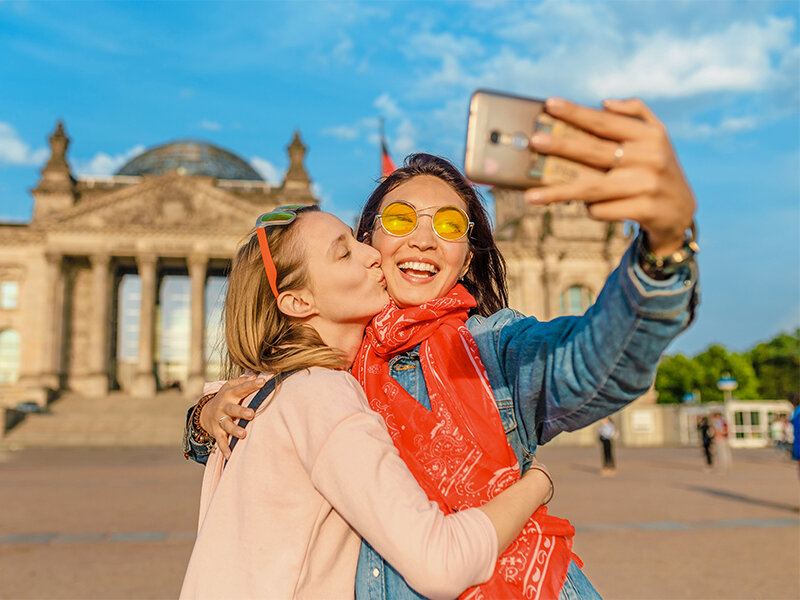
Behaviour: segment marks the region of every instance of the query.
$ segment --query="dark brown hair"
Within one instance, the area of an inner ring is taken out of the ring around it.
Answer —
[[[474,223],[468,241],[472,257],[469,268],[461,282],[476,299],[477,305],[473,312],[486,317],[508,305],[508,295],[505,271],[505,262],[494,240],[488,216],[481,196],[455,166],[445,158],[423,153],[416,153],[406,157],[403,166],[384,179],[373,192],[364,206],[358,226],[357,239],[369,242],[381,203],[386,194],[401,184],[417,176],[426,175],[437,177],[449,185],[465,202],[470,221]]]

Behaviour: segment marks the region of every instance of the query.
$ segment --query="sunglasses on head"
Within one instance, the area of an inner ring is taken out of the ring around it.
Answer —
[[[277,287],[277,271],[268,244],[266,234],[266,228],[272,226],[278,226],[287,225],[293,222],[297,217],[297,211],[307,207],[304,205],[288,205],[277,207],[273,211],[260,215],[256,222],[256,232],[267,277],[270,287],[277,300],[279,293]]]
[[[411,234],[417,227],[421,216],[430,216],[433,232],[440,238],[447,241],[458,241],[467,236],[473,225],[466,212],[457,206],[449,205],[440,207],[432,214],[420,213],[410,204],[404,201],[395,201],[386,205],[380,213],[375,217],[380,223],[383,230],[390,236],[401,237]]]

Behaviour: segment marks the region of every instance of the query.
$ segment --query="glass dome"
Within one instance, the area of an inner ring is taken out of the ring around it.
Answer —
[[[132,159],[117,171],[116,175],[133,176],[162,174],[173,169],[183,169],[186,174],[210,176],[220,179],[252,181],[264,181],[258,172],[242,159],[230,152],[205,142],[186,140],[170,143],[150,149]]]

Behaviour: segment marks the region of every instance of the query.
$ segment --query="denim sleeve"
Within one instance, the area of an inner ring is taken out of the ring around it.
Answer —
[[[646,276],[636,264],[638,237],[623,257],[619,266],[608,278],[594,305],[582,316],[566,316],[545,323],[506,309],[472,326],[468,325],[480,348],[493,388],[506,387],[514,405],[517,426],[524,445],[532,452],[538,444],[546,443],[561,432],[579,429],[620,409],[646,392],[653,382],[661,354],[675,337],[691,323],[697,302],[697,268],[694,262],[665,281],[655,281]]]
[[[193,404],[187,411],[186,421],[183,440],[184,452],[185,458],[196,462],[205,465],[213,448],[213,440],[209,443],[201,444],[195,441],[192,434],[191,423],[192,414],[195,407]]]

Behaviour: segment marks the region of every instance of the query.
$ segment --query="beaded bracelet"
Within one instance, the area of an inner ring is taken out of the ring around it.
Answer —
[[[210,453],[216,442],[210,435],[200,424],[200,416],[202,409],[216,394],[207,394],[201,398],[193,408],[185,430],[183,439],[184,453],[185,458],[188,460],[193,450],[190,440],[195,444],[202,446]]]
[[[678,250],[666,256],[657,256],[649,249],[647,232],[642,229],[638,253],[639,264],[644,273],[655,280],[666,280],[684,266],[690,262],[700,249],[696,241],[696,226],[693,221],[686,233],[683,246]]]
[[[215,397],[216,393],[212,393],[204,396],[198,401],[193,412],[192,421],[193,439],[199,443],[207,443],[211,438],[210,434],[201,426],[200,419],[201,411],[208,401]]]

